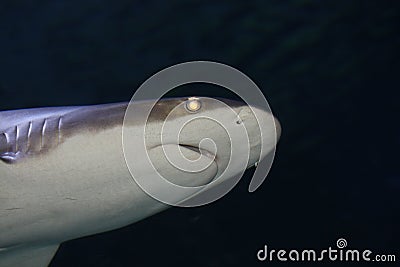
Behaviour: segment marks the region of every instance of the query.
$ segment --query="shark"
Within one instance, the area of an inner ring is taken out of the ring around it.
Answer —
[[[162,211],[171,206],[156,199],[144,191],[133,178],[124,156],[123,127],[130,129],[143,126],[134,120],[124,121],[129,102],[86,106],[53,107],[35,108],[5,111],[0,112],[0,267],[35,267],[48,266],[61,243],[74,239],[113,230],[128,225]],[[274,149],[280,130],[279,121],[269,112],[257,107],[250,107],[243,102],[224,99],[219,99],[228,105],[234,112],[230,113],[222,112],[227,108],[215,105],[212,99],[204,97],[188,98],[163,98],[152,106],[151,112],[146,119],[148,126],[146,133],[146,150],[153,163],[155,169],[167,176],[170,182],[184,186],[198,186],[207,184],[216,179],[223,169],[228,165],[231,149],[226,131],[207,118],[210,114],[215,117],[224,116],[228,124],[245,126],[248,136],[248,145],[235,151],[241,153],[249,149],[248,161],[245,167],[250,168]],[[187,172],[171,164],[163,154],[162,146],[166,139],[169,146],[177,148],[186,157],[193,160],[204,154],[210,162],[206,167],[194,172]],[[173,129],[178,120],[192,121],[180,133],[179,139],[170,137],[160,140],[160,129],[167,124]],[[134,104],[139,112],[134,117],[146,116],[139,110],[148,108],[152,101],[139,101]],[[218,150],[199,147],[203,138],[211,138],[217,146]],[[175,201],[188,200],[188,195],[176,195]],[[260,124],[254,113],[259,117],[268,119],[265,124]],[[233,175],[242,171],[242,167],[233,167]],[[137,141],[132,141],[129,145],[134,151]],[[260,154],[262,142],[268,146]],[[140,169],[142,166],[133,162],[134,167]],[[260,126],[266,134],[261,135]],[[147,170],[141,171],[145,176]]]

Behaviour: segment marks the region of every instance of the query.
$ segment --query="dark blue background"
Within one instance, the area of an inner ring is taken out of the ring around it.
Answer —
[[[52,1],[3,1],[0,5],[0,110],[42,106],[94,104],[129,100],[137,87],[151,75],[168,66],[190,60],[211,60],[231,65],[249,75],[265,93],[274,112],[281,122],[283,131],[272,170],[263,186],[253,194],[247,193],[250,174],[229,194],[220,201],[204,207],[188,209],[172,209],[120,230],[64,243],[50,266],[268,266],[256,261],[255,253],[265,244],[278,249],[334,247],[339,236],[346,238],[351,248],[370,249],[376,253],[396,254],[400,261],[399,200],[400,196],[399,146],[400,142],[399,112],[400,6],[398,1],[310,1],[304,0],[274,1]],[[193,95],[201,95],[201,90],[192,90]],[[287,266],[275,261],[276,266]]]

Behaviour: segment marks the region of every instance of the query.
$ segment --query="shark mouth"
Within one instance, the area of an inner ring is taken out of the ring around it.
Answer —
[[[206,156],[206,157],[211,159],[215,161],[217,159],[217,155],[211,152],[210,151],[203,148],[198,148],[200,147],[196,146],[185,144],[179,144],[180,147],[196,152],[197,154]]]

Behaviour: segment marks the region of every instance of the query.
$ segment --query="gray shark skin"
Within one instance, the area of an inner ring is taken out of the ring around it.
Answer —
[[[169,207],[146,194],[135,182],[129,171],[124,158],[122,139],[122,129],[128,103],[70,107],[39,108],[0,112],[0,267],[48,266],[60,243],[77,238],[120,228],[152,215]],[[157,130],[164,122],[171,110],[189,98],[161,99],[155,106],[147,121],[151,126],[145,137],[149,141],[148,154],[155,162],[155,168],[169,175],[174,183],[186,186],[209,184],[226,164],[230,154],[230,149],[218,149],[213,163],[205,169],[194,174],[186,175],[170,166],[166,160],[159,156],[162,152]],[[237,116],[244,122],[249,136],[251,150],[248,167],[252,166],[259,160],[261,141],[272,145],[267,151],[271,151],[276,144],[270,141],[276,130],[275,125],[263,125],[271,135],[261,137],[257,122],[250,109],[242,103],[223,99],[238,114],[231,118],[232,124],[237,123]],[[186,156],[195,158],[200,154],[199,141],[209,134],[217,145],[225,146],[228,141],[223,131],[209,125],[209,120],[198,120],[196,127],[210,130],[202,131],[194,129],[185,131],[178,144],[171,141],[169,145],[179,146]],[[200,115],[204,112],[218,116],[221,112],[220,107],[215,106],[206,98],[200,98],[201,108],[196,115]],[[175,119],[190,118],[193,114],[183,108],[177,110]],[[273,115],[260,109],[255,109],[261,117]],[[126,123],[123,127],[143,127],[133,122]],[[151,102],[144,101],[133,104],[147,107]],[[167,123],[174,124],[174,118]]]

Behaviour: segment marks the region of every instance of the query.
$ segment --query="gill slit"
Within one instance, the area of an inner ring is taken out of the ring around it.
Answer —
[[[15,151],[17,154],[19,147],[18,148],[19,135],[19,129],[18,125],[16,125],[15,130]]]
[[[58,122],[58,144],[62,143],[61,142],[62,136],[61,130],[62,124],[62,116],[60,116]]]
[[[41,141],[40,150],[42,150],[42,148],[43,148],[45,144],[44,143],[44,138],[46,127],[47,122],[47,118],[45,118],[42,126],[41,137]]]
[[[7,152],[9,152],[10,146],[9,148],[10,138],[7,132],[5,132],[3,133],[6,139],[7,145]]]
[[[27,138],[27,153],[30,150],[31,142],[30,138],[31,140],[32,126],[32,121],[30,121],[29,124]]]

